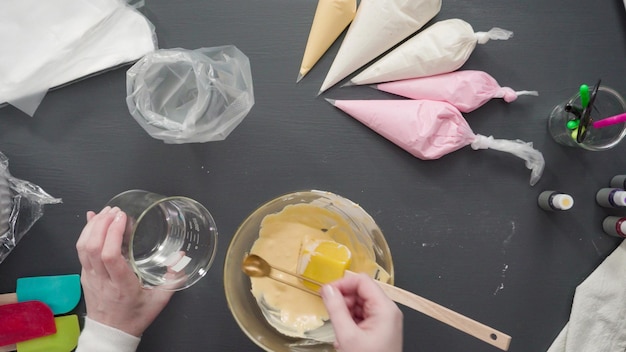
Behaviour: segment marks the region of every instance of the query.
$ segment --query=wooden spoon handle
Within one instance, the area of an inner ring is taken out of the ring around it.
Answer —
[[[17,351],[17,345],[15,344],[11,344],[13,345],[1,346],[0,347],[0,352],[8,352]]]
[[[494,346],[502,350],[507,351],[510,345],[511,337],[501,332],[440,305],[408,291],[379,281],[376,281],[389,298],[396,302],[420,312],[437,320],[477,338]]]

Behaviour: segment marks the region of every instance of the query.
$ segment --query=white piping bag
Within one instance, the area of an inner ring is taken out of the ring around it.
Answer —
[[[333,100],[327,99],[330,103],[364,124],[379,134],[418,158],[424,160],[430,160],[437,159],[447,154],[469,145],[475,150],[482,149],[492,149],[510,153],[524,160],[527,168],[531,170],[530,185],[535,185],[541,177],[545,166],[545,162],[542,153],[532,147],[532,143],[528,143],[520,140],[510,140],[496,139],[478,134],[474,134],[464,117],[454,106],[448,103],[428,100]]]
[[[357,6],[356,0],[319,0],[313,20],[302,61],[297,80],[298,83],[312,68],[339,36],[348,26],[355,17]]]
[[[440,11],[442,0],[361,0],[354,19],[348,30],[345,37],[322,85],[319,93],[323,92],[338,82],[420,29]]]
[[[460,19],[450,19],[435,23],[397,47],[350,80],[349,85],[358,85],[392,81],[436,75],[454,71],[461,67],[468,59],[474,50],[477,44],[484,44],[491,40],[508,40],[514,32],[495,27],[487,32],[475,32],[470,24]]]

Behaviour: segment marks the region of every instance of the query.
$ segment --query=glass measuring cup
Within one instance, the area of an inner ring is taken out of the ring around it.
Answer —
[[[122,252],[144,287],[151,287],[168,290],[181,290],[194,284],[205,275],[212,263],[216,252],[217,236],[217,229],[213,218],[206,208],[193,199],[180,196],[169,197],[142,190],[130,190],[114,196],[106,205],[113,207],[117,206],[127,214],[127,220],[122,247]]]
[[[577,147],[593,151],[600,151],[610,149],[619,143],[626,135],[626,123],[621,123],[602,128],[594,128],[590,126],[586,136],[582,142],[578,143],[576,139],[575,129],[568,128],[568,122],[574,120],[576,114],[571,111],[568,111],[568,107],[581,107],[580,93],[577,93],[566,101],[554,107],[548,118],[548,129],[550,134],[556,142],[562,145],[572,147]],[[621,95],[615,90],[605,86],[599,86],[596,98],[591,111],[591,118],[596,121],[626,112],[626,103]]]

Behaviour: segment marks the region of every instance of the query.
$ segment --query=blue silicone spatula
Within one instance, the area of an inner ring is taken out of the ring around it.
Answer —
[[[15,293],[0,294],[0,305],[19,302],[32,301],[34,300],[43,302],[50,307],[55,315],[64,314],[74,309],[80,300],[81,295],[80,276],[76,274],[71,274],[67,275],[45,276],[19,278],[17,281],[17,287]]]

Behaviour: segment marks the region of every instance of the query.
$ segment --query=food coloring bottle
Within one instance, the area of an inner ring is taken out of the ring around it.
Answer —
[[[573,198],[569,195],[558,191],[549,190],[541,192],[538,198],[538,203],[539,207],[547,211],[569,210],[573,206],[574,202]]]
[[[599,205],[603,207],[610,208],[622,207],[626,206],[626,191],[621,188],[602,188],[597,192],[596,196],[596,200]]]
[[[610,182],[610,187],[617,188],[626,189],[626,175],[617,175],[613,177]]]
[[[623,238],[626,238],[626,217],[612,216],[607,216],[603,221],[602,225],[605,233],[611,236]]]

